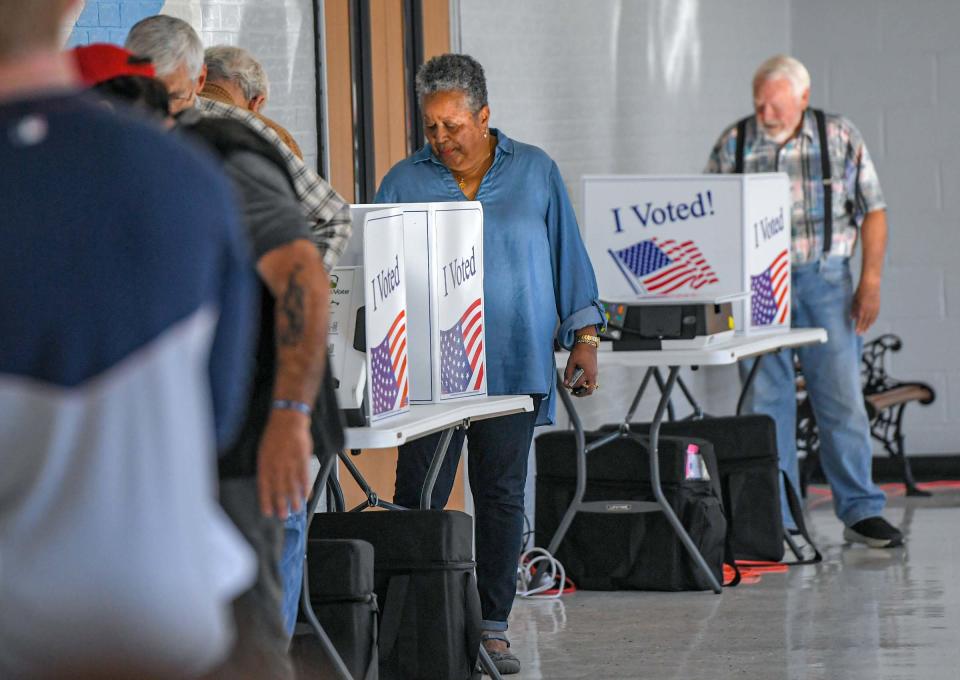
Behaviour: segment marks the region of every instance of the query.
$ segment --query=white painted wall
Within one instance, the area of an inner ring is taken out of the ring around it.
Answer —
[[[791,35],[794,54],[808,65],[813,81],[811,103],[848,116],[861,130],[876,163],[887,201],[891,235],[879,322],[869,336],[892,331],[904,339],[904,350],[893,360],[892,371],[897,377],[927,381],[937,390],[937,402],[927,407],[909,407],[906,420],[907,446],[910,453],[955,453],[960,450],[960,277],[955,264],[960,248],[960,227],[955,200],[960,181],[960,142],[955,130],[960,116],[960,4],[956,0],[794,0],[791,4]]]

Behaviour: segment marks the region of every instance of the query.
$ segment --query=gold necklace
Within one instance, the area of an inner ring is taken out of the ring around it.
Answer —
[[[454,173],[455,178],[461,191],[465,193],[465,190],[467,179],[466,175]],[[478,164],[475,168],[482,167],[492,154],[491,150]]]

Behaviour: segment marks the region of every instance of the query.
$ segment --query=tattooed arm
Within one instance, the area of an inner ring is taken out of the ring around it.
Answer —
[[[258,273],[275,299],[275,330],[277,346],[277,368],[273,394],[275,399],[302,402],[312,407],[321,383],[326,357],[326,338],[329,310],[329,282],[320,253],[309,240],[299,239],[265,253],[257,262]],[[273,409],[261,440],[258,458],[258,474],[261,508],[265,515],[287,516],[288,505],[298,511],[309,489],[308,466],[313,447],[309,416],[294,410]]]

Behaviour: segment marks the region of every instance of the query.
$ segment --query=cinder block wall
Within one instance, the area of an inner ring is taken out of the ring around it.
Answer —
[[[317,133],[315,83],[313,14],[310,0],[87,0],[68,42],[69,46],[94,42],[109,42],[122,44],[131,26],[144,17],[159,13],[174,15],[187,20],[200,33],[205,45],[232,44],[250,50],[263,64],[270,78],[271,94],[265,113],[289,129],[303,149],[308,165],[317,167]]]
[[[898,377],[927,381],[937,390],[937,401],[929,407],[910,407],[907,412],[907,445],[910,453],[956,453],[960,446],[960,278],[955,264],[960,248],[960,226],[955,199],[960,183],[960,142],[954,131],[960,115],[960,4],[954,0],[923,0],[915,3],[892,0],[794,0],[791,4],[791,36],[794,54],[806,63],[813,79],[812,102],[827,109],[848,116],[861,129],[876,163],[887,201],[891,235],[884,280],[881,317],[871,336],[892,331],[904,339],[904,349],[892,362],[892,372]]]

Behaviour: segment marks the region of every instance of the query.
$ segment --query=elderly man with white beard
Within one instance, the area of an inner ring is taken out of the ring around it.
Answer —
[[[875,169],[860,132],[848,119],[809,108],[810,77],[806,68],[794,58],[779,54],[760,65],[753,79],[754,114],[727,128],[714,146],[706,169],[707,173],[784,172],[790,177],[792,206],[791,265],[792,318],[794,327],[824,327],[830,336],[826,344],[797,349],[820,434],[822,467],[833,492],[835,513],[845,526],[843,539],[879,548],[901,546],[903,535],[882,517],[886,497],[872,481],[872,447],[860,380],[861,336],[872,326],[879,312],[882,269],[887,239],[886,207]],[[763,358],[748,400],[749,411],[771,415],[776,422],[780,465],[797,487],[796,412],[793,350]],[[849,261],[860,241],[863,261],[858,283],[854,288]],[[784,502],[786,528],[795,529]]]

